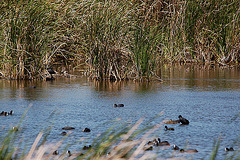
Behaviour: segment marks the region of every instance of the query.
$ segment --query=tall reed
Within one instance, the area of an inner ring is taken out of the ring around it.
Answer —
[[[239,21],[240,5],[239,1],[234,0],[228,1],[214,0],[216,1],[188,1],[186,8],[185,20],[186,28],[187,41],[194,51],[192,54],[200,61],[208,62],[213,61],[221,61],[225,63],[232,62],[239,62],[239,56],[237,56],[239,53],[239,36],[240,34],[239,29],[240,25]]]
[[[145,79],[149,80],[151,75],[154,71],[157,61],[157,48],[160,43],[159,40],[161,40],[158,35],[159,33],[158,31],[159,27],[144,26],[140,26],[143,24],[138,24],[132,29],[133,35],[133,41],[131,45],[130,46],[131,51],[132,51],[134,63],[136,68],[136,78],[141,80],[141,79],[145,78]]]
[[[115,79],[121,79],[125,78],[124,72],[126,69],[121,67],[124,65],[127,66],[129,58],[127,52],[124,52],[125,47],[124,44],[125,36],[127,36],[129,12],[128,1],[117,1],[111,0],[109,1],[84,1],[80,4],[78,9],[81,21],[81,23],[77,26],[81,29],[81,33],[79,33],[79,37],[82,37],[83,41],[82,45],[83,45],[86,51],[86,62],[89,67],[89,73],[93,76],[101,79],[105,79],[111,77]]]
[[[85,65],[87,74],[98,79],[124,79],[131,78],[144,79],[143,76],[149,79],[151,75],[155,74],[155,66],[161,65],[161,63],[187,62],[208,63],[213,62],[225,65],[231,63],[238,63],[240,59],[240,25],[239,21],[240,11],[240,5],[238,0],[216,0],[212,1],[208,0],[204,1],[182,0],[156,0],[138,1],[134,0],[128,1],[120,1],[116,0],[104,1],[86,0],[80,1],[73,0],[67,1],[36,1],[30,0],[26,2],[18,0],[19,1],[5,1],[1,4],[0,19],[0,39],[1,73],[6,77],[17,79],[44,77],[45,69],[55,63],[64,63],[68,66],[69,62],[77,61],[79,65]]]
[[[6,77],[13,79],[25,79],[27,78],[32,79],[39,75],[43,70],[47,62],[44,61],[48,53],[47,47],[48,43],[48,29],[46,25],[48,22],[48,6],[44,2],[36,1],[19,1],[6,1],[2,4],[1,17],[1,38],[0,47],[2,60],[1,67],[4,72]]]

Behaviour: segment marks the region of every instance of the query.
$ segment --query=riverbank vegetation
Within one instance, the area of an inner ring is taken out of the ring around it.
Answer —
[[[33,0],[23,1],[18,0],[16,1],[3,1],[0,6],[0,76],[9,79],[45,79],[49,74],[46,69],[61,65],[71,66],[70,69],[80,70],[91,78],[116,80],[129,79],[148,80],[154,77],[160,78],[156,74],[159,67],[164,63],[202,63],[222,65],[234,65],[239,63],[240,59],[240,2],[237,0],[217,0],[213,1],[207,0],[203,1],[185,0],[153,0],[139,1],[133,0],[127,1],[111,0],[107,1],[97,0],[89,0],[48,1],[44,0],[34,1]],[[59,73],[65,71],[57,69]]]

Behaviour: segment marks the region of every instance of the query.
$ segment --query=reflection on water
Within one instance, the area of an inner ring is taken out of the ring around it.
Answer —
[[[94,81],[96,80],[92,81],[93,86],[96,91],[104,91],[117,92],[121,92],[124,88],[129,87],[130,87],[131,90],[137,92],[145,92],[151,90],[151,93],[154,89],[154,85],[151,83],[146,82],[130,81],[113,82],[107,81]]]
[[[22,126],[27,145],[30,147],[34,140],[41,129],[52,127],[51,133],[48,138],[52,141],[57,141],[61,139],[60,133],[62,132],[61,128],[67,126],[71,126],[76,128],[67,139],[68,144],[85,137],[85,142],[79,143],[71,146],[73,150],[78,150],[84,144],[91,144],[92,140],[100,133],[103,133],[107,128],[111,126],[108,122],[115,119],[120,118],[125,122],[135,122],[143,117],[147,120],[151,119],[161,112],[164,112],[163,116],[151,120],[151,124],[156,124],[166,119],[177,119],[179,113],[190,120],[190,125],[186,126],[172,125],[168,127],[174,127],[176,131],[170,132],[160,131],[157,136],[169,141],[171,145],[176,144],[181,147],[194,148],[198,149],[200,153],[189,155],[197,159],[209,157],[212,150],[213,142],[221,135],[222,140],[219,153],[220,159],[226,154],[224,150],[225,147],[239,147],[239,140],[235,142],[240,132],[240,119],[238,115],[240,110],[240,70],[235,67],[231,69],[211,66],[206,66],[178,65],[174,66],[164,65],[158,71],[158,75],[162,77],[163,82],[150,82],[124,81],[120,82],[98,81],[90,81],[85,77],[73,79],[60,79],[53,81],[44,82],[40,81],[16,81],[0,80],[0,91],[1,110],[6,111],[15,110],[15,115],[6,117],[0,116],[0,122],[1,134],[18,123],[22,115],[29,105],[32,104],[26,116]],[[161,155],[170,157],[173,154],[171,148],[166,148],[158,150]],[[121,108],[115,108],[111,106],[115,103],[124,103],[125,107]],[[87,127],[93,131],[88,134],[82,134],[82,129]]]
[[[168,81],[170,86],[171,85],[177,85],[186,86],[186,88],[196,87],[201,88],[208,88],[213,89],[213,90],[218,88],[223,89],[223,88],[228,89],[239,89],[240,73],[239,69],[237,69],[237,67],[228,68],[224,68],[217,66],[211,66],[207,65],[199,66],[191,65],[179,66],[179,65],[172,67],[170,67],[166,65],[161,68],[161,74],[163,79]],[[215,87],[213,88],[210,87]]]

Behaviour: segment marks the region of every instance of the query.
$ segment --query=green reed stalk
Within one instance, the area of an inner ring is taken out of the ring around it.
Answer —
[[[212,153],[210,158],[211,160],[215,160],[220,146],[220,137],[217,142],[214,142],[214,145]]]
[[[133,53],[134,57],[133,57],[136,68],[137,74],[137,79],[141,79],[145,77],[148,81],[150,77],[155,68],[156,63],[157,47],[159,44],[158,40],[159,40],[158,32],[158,27],[154,28],[155,27],[145,26],[139,26],[142,24],[140,24],[133,29],[133,44],[131,45],[131,49]]]

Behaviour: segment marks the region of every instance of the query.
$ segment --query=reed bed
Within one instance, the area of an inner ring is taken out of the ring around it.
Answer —
[[[48,39],[47,32],[48,29],[46,24],[48,23],[47,6],[41,2],[33,1],[26,2],[20,1],[4,1],[1,5],[1,39],[0,43],[1,49],[1,69],[4,76],[13,79],[23,79],[27,78],[32,79],[36,76],[43,71],[44,67],[43,67],[46,63]]]
[[[240,59],[240,24],[239,19],[240,5],[238,0],[192,1],[194,0],[169,0],[123,1],[113,0],[107,1],[83,0],[79,1],[73,0],[61,2],[55,1],[35,1],[31,0],[24,2],[19,0],[12,2],[5,1],[1,4],[0,19],[0,54],[1,58],[0,67],[2,77],[13,79],[43,79],[46,75],[46,69],[56,64],[73,65],[75,69],[80,68],[84,68],[84,73],[90,77],[98,79],[104,79],[117,80],[128,79],[149,80],[153,78],[156,74],[157,67],[164,63],[213,63],[221,65],[238,64]]]

